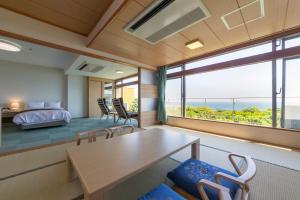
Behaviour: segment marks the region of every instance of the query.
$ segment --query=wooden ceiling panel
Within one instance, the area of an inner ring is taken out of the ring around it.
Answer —
[[[128,23],[142,11],[144,10],[144,6],[143,6],[135,1],[133,1],[133,0],[129,2],[125,9],[124,9],[118,14],[117,19],[118,19],[124,22]]]
[[[74,19],[74,20],[78,20],[80,22],[91,25],[92,26],[98,22],[99,16],[100,18],[99,13],[92,10],[86,8],[82,8],[81,6],[77,4],[72,2],[72,0],[63,0],[65,1],[57,0],[47,1],[35,0],[31,0],[32,3],[49,10],[56,12]],[[58,9],[58,6],[64,8],[66,8],[63,13],[62,10]]]
[[[74,32],[84,35],[88,35],[88,34],[99,20],[104,13],[109,7],[113,0],[103,0],[99,1],[91,0],[86,0],[83,5],[79,0],[71,1],[73,0],[42,0],[44,1],[36,0],[0,0],[0,6],[13,11],[30,17],[65,29]],[[90,3],[99,8],[100,7],[102,9],[91,9],[88,7],[89,3]]]
[[[198,39],[205,45],[200,49],[206,52],[221,48],[225,47],[224,46],[221,41],[217,37],[209,28],[206,24],[206,23],[201,22],[192,26],[187,29],[183,30],[181,33],[191,41],[194,40]]]
[[[154,3],[154,0],[137,0],[135,1],[141,4],[145,7],[149,6],[153,1]]]
[[[221,20],[221,16],[226,14],[238,8],[238,6],[236,0],[203,0],[204,3],[207,7],[211,14],[211,15],[212,16],[205,20],[205,21],[210,28],[222,41],[226,46],[228,46],[243,42],[249,40],[249,36],[248,36],[246,28],[243,26],[230,30],[227,29],[224,24]],[[241,19],[241,15],[240,17],[237,19]]]
[[[118,36],[108,31],[101,33],[101,37],[99,37],[91,44],[91,48],[92,48],[103,51],[104,50],[109,53],[121,56],[141,62],[152,66],[160,66],[160,65],[165,63],[172,62],[173,59],[167,57],[160,54],[155,51],[149,51],[148,49],[144,48],[137,44],[125,39]]]
[[[138,45],[138,48],[142,48],[150,51],[160,55],[161,56],[165,56],[171,58],[175,56],[182,59],[184,58],[183,54],[179,51],[169,46],[162,42],[159,43],[154,45],[148,43],[123,31],[123,26],[124,28],[127,24],[117,19],[110,24],[110,26],[104,31],[107,31],[111,33],[109,34],[114,34],[117,36],[135,44]]]
[[[251,40],[251,39],[274,33],[282,30],[284,22],[287,4],[288,0],[265,0],[265,7],[266,17],[236,28],[228,30],[222,21],[221,16],[225,15],[254,0],[202,0],[212,15],[205,20],[194,25],[163,40],[157,44],[153,45],[148,43],[125,32],[123,28],[150,4],[154,0],[130,0],[111,23],[105,28],[103,32],[96,37],[90,47],[99,50],[138,61],[153,66],[160,66],[165,65],[189,58],[194,57],[217,50]],[[247,9],[242,11],[238,11],[232,15],[225,18],[231,26],[241,24],[245,21],[258,17],[260,13],[258,4],[252,6]],[[188,42],[198,38],[204,43],[204,47],[194,50],[190,50],[184,45]],[[291,0],[294,7],[297,6],[294,0]],[[296,20],[294,20],[290,26],[295,26]],[[297,12],[295,11],[293,19]]]
[[[92,11],[99,13],[104,13],[107,9],[107,7],[114,1],[110,0],[78,0],[68,0],[66,1],[71,1],[78,5],[82,8],[86,8]]]
[[[256,38],[276,32],[282,31],[284,26],[284,22],[288,0],[265,0],[265,17],[256,20],[252,22],[246,24],[251,39],[252,39]],[[242,10],[242,14],[245,20],[255,19],[260,12],[260,10],[259,3],[254,4],[254,5]],[[246,0],[237,0],[242,3]]]
[[[190,41],[190,40],[183,35],[179,33],[178,34],[172,35],[173,36],[167,38],[162,41],[164,43],[183,53],[185,58],[187,58],[204,53],[204,51],[200,48],[193,50],[188,49],[185,45],[186,43]]]
[[[300,5],[300,1],[298,0],[289,0],[288,5],[286,19],[284,28],[287,29],[298,26],[300,26],[300,10],[299,12]]]
[[[236,12],[232,13],[232,14],[225,17],[227,24],[228,22],[229,27],[236,27],[242,24],[243,24],[243,18],[240,12]]]

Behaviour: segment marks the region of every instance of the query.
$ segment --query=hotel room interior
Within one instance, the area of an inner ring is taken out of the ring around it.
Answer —
[[[0,0],[0,200],[150,200],[232,200],[298,200],[300,196],[300,115],[300,0]]]

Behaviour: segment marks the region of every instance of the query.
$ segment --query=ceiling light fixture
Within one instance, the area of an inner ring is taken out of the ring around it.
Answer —
[[[119,74],[123,74],[125,72],[118,70],[116,70],[116,73]]]
[[[197,40],[192,41],[185,44],[186,46],[187,47],[192,50],[202,47],[203,47],[203,43],[197,39]]]
[[[13,52],[17,52],[21,51],[21,46],[13,42],[7,40],[1,39],[0,40],[0,50],[8,51]]]

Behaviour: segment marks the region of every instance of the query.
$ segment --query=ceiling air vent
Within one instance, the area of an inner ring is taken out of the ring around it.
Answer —
[[[192,25],[209,17],[210,14],[204,5],[201,0],[188,0],[188,4],[186,0],[157,0],[153,3],[140,14],[131,22],[124,28],[125,31],[152,44],[155,44],[164,39]]]
[[[85,62],[81,64],[77,69],[80,71],[95,73],[96,73],[104,69],[104,67],[102,66],[96,65],[94,64],[90,64]]]

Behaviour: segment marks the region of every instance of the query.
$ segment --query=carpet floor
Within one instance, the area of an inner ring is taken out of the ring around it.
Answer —
[[[43,128],[28,130],[22,130],[13,124],[8,126],[3,127],[2,134],[2,144],[0,147],[0,153],[29,148],[34,147],[55,143],[63,141],[70,140],[74,139],[76,134],[83,131],[90,130],[96,130],[103,129],[118,125],[122,125],[123,121],[120,120],[118,123],[114,123],[112,119],[108,119],[90,118],[76,118],[72,119],[70,123],[64,126],[55,127]],[[131,125],[137,127],[137,122],[133,119]]]

